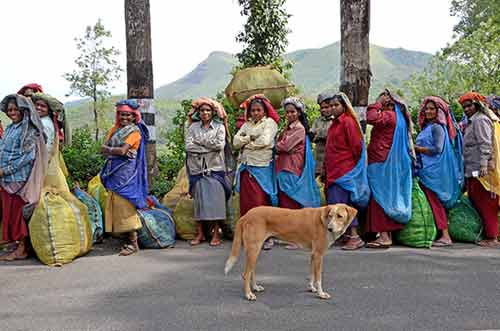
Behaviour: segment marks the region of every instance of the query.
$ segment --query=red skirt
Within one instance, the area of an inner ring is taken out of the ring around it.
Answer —
[[[466,184],[469,197],[474,206],[480,214],[485,231],[485,235],[490,239],[497,238],[499,234],[498,223],[498,212],[499,208],[498,203],[498,197],[497,195],[486,190],[477,178],[467,178]]]
[[[404,224],[398,223],[387,216],[381,206],[377,203],[373,197],[370,200],[367,213],[367,232],[390,232],[400,230],[404,228]]]
[[[4,190],[0,191],[2,207],[2,237],[4,241],[12,242],[13,241],[20,241],[28,237],[28,228],[23,216],[23,208],[26,203],[16,194],[9,194]]]
[[[437,196],[435,192],[427,188],[421,183],[419,183],[422,190],[425,194],[433,213],[434,218],[436,226],[438,230],[446,230],[448,227],[448,223],[447,219],[446,210]]]
[[[299,203],[287,196],[284,192],[280,191],[279,190],[278,195],[279,207],[283,208],[296,209],[301,209],[302,207]]]
[[[255,207],[262,206],[270,206],[271,204],[268,196],[262,189],[255,178],[246,170],[245,170],[240,173],[240,217],[244,216],[249,210]]]

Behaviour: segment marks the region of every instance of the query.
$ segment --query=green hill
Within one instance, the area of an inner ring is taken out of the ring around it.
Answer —
[[[172,83],[161,86],[156,90],[156,97],[162,99],[180,99],[214,95],[225,88],[231,79],[230,71],[237,61],[232,54],[221,52],[213,52],[192,71],[180,79]],[[299,50],[286,55],[287,59],[291,60],[294,64],[292,76],[292,80],[304,95],[312,96],[324,90],[338,88],[340,72],[340,43],[336,42],[323,48]],[[370,47],[372,78],[372,90],[377,91],[387,84],[396,86],[415,72],[423,69],[431,58],[431,54],[401,49],[391,49],[374,45]]]

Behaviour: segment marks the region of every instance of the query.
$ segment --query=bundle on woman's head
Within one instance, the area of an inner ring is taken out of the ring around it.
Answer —
[[[122,106],[127,106],[133,109],[133,110],[137,110],[139,108],[139,104],[135,100],[131,99],[123,99],[125,100],[121,100],[116,103],[115,106],[118,108]]]
[[[191,116],[191,120],[197,122],[195,121],[200,121],[199,112],[200,108],[204,105],[206,105],[210,107],[214,113],[214,120],[222,122],[227,115],[224,108],[222,104],[221,104],[215,100],[205,97],[199,97],[201,98],[194,99],[191,104],[192,109],[189,113]]]

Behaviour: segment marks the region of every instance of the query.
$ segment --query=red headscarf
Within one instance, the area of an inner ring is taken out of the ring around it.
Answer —
[[[43,90],[41,85],[35,83],[31,83],[23,86],[17,93],[18,94],[24,95],[24,93],[27,89],[31,89],[36,93],[43,93]]]
[[[456,130],[450,112],[449,106],[442,98],[435,96],[430,96],[425,98],[420,106],[420,110],[418,118],[418,122],[421,129],[422,129],[425,121],[425,108],[428,102],[431,101],[435,104],[438,110],[437,119],[438,123],[444,125],[447,129],[449,136],[452,141],[456,136]]]
[[[278,124],[279,124],[280,119],[279,115],[274,108],[269,100],[262,94],[256,94],[246,99],[239,107],[244,109],[244,117],[245,121],[247,121],[249,117],[248,113],[250,109],[249,109],[251,102],[255,99],[260,99],[264,104],[267,110],[267,117],[271,118],[272,119]]]
[[[141,120],[141,114],[139,110],[139,108],[135,109],[130,106],[125,104],[123,104],[116,106],[115,126],[119,126],[120,124],[119,112],[126,112],[131,113],[135,115],[135,124],[139,123]]]
[[[460,104],[463,105],[466,101],[479,102],[483,104],[487,103],[486,102],[486,98],[480,94],[476,92],[472,91],[470,91],[461,96],[459,99]]]

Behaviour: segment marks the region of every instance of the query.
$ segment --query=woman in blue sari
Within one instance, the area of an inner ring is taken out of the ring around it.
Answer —
[[[116,119],[114,127],[110,130],[101,149],[106,158],[105,164],[100,174],[101,180],[104,186],[109,192],[105,213],[105,232],[122,233],[127,233],[129,241],[120,251],[120,255],[124,256],[136,253],[139,249],[137,237],[137,231],[143,226],[135,210],[147,207],[146,201],[148,190],[146,157],[145,152],[147,142],[149,138],[147,126],[141,121],[138,103],[133,100],[124,100],[116,103]]]
[[[415,151],[417,152],[417,175],[420,180],[420,185],[425,194],[433,212],[436,227],[441,233],[441,237],[433,243],[433,246],[452,246],[452,241],[448,231],[448,225],[445,207],[450,208],[455,204],[461,193],[461,185],[463,181],[463,168],[459,162],[461,155],[455,151],[461,151],[461,140],[457,135],[454,122],[448,106],[444,100],[438,97],[431,96],[425,98],[420,108],[419,119],[420,132],[416,139]],[[458,146],[453,146],[456,137]]]
[[[305,111],[305,106],[298,98],[290,97],[281,102],[285,111],[288,124],[278,138],[276,144],[277,160],[277,164],[276,168],[278,184],[278,194],[279,206],[283,208],[298,209],[305,207],[319,207],[320,203],[319,190],[315,181],[315,163],[311,148],[309,136],[309,128]],[[288,248],[297,248],[293,245],[289,245]]]

